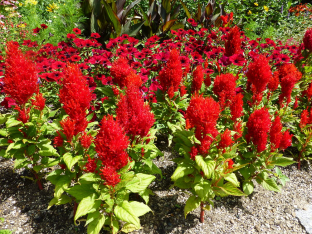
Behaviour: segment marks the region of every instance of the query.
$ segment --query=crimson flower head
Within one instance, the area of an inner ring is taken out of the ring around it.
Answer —
[[[270,130],[271,124],[270,113],[269,115],[268,109],[264,108],[260,108],[262,109],[255,110],[250,116],[247,123],[248,133],[246,136],[247,141],[250,142],[250,139],[253,143],[253,144],[257,146],[257,150],[259,153],[265,150],[266,148],[268,134]]]
[[[129,160],[129,157],[126,151],[129,145],[129,141],[127,136],[126,136],[122,127],[118,122],[114,120],[112,116],[106,116],[102,119],[100,129],[96,137],[95,141],[96,151],[101,162],[104,167],[110,167],[114,169],[114,170],[118,170],[127,165]]]
[[[225,105],[226,106],[230,104],[233,100],[233,99],[236,95],[236,79],[233,74],[229,73],[227,74],[222,74],[216,77],[214,83],[213,92],[218,96],[222,110],[223,109]]]
[[[159,76],[158,78],[161,86],[162,86],[164,94],[167,91],[169,98],[173,98],[174,94],[174,92],[178,91],[182,80],[182,74],[183,76],[181,61],[180,63],[179,52],[175,49],[174,49],[170,52],[170,56],[168,61],[167,62],[165,67],[159,72]]]
[[[55,147],[59,147],[63,146],[63,142],[64,142],[62,137],[59,132],[57,132],[57,136],[55,136],[53,140],[53,144]]]
[[[282,124],[280,118],[281,117],[277,115],[272,125],[270,130],[270,134],[271,150],[273,151],[278,148],[279,148],[281,140],[283,136],[282,131]]]
[[[110,186],[115,186],[121,181],[120,176],[113,167],[111,167],[107,166],[100,169],[101,173],[100,174],[101,178],[106,182],[103,184]]]
[[[304,47],[310,51],[311,53],[312,49],[312,28],[311,28],[307,30],[305,34],[303,39]]]
[[[225,149],[225,148],[230,146],[235,142],[232,139],[231,135],[231,131],[228,129],[226,129],[221,135],[221,139],[217,147],[219,149]]]
[[[279,98],[279,102],[281,106],[285,97],[287,100],[287,104],[289,104],[291,100],[291,94],[294,87],[297,82],[297,81],[296,77],[292,74],[291,73],[286,76],[282,78],[281,83],[281,93]]]
[[[42,29],[47,29],[49,27],[45,24],[42,24],[40,25]]]
[[[304,128],[307,124],[312,124],[312,108],[309,114],[309,112],[308,109],[306,109],[302,111],[301,115],[300,126],[299,124],[300,128]]]
[[[232,117],[230,118],[234,121],[242,116],[243,116],[243,95],[242,93],[238,93],[233,100],[233,101],[230,107]]]
[[[121,126],[125,129],[126,133],[131,136],[132,140],[135,136],[139,136],[142,138],[147,135],[150,129],[153,125],[155,121],[154,115],[151,111],[149,105],[145,103],[140,92],[138,88],[131,86],[126,90],[126,96],[122,95],[120,100],[117,106],[116,112],[117,116],[117,120]]]
[[[281,149],[279,150],[284,150],[288,148],[288,147],[292,145],[292,138],[293,134],[290,134],[288,129],[287,131],[285,131],[281,140],[279,148]]]
[[[135,75],[135,72],[130,66],[127,59],[123,57],[121,57],[114,61],[110,70],[111,75],[113,78],[113,82],[119,85],[121,89],[122,88],[127,87],[128,82],[127,81],[131,82],[130,79],[131,76]],[[129,76],[132,72],[134,74],[130,76]],[[134,80],[137,80],[137,77],[135,77],[136,79]],[[137,83],[137,81],[134,82]]]
[[[256,102],[260,102],[262,98],[262,93],[266,88],[267,85],[270,81],[272,77],[272,72],[269,63],[268,59],[263,55],[259,55],[259,56],[255,58],[253,62],[249,64],[247,73],[246,74],[249,83],[250,82],[253,86],[254,94],[253,98],[255,103]]]
[[[189,129],[195,127],[195,135],[197,139],[202,143],[198,147],[200,154],[207,154],[211,144],[213,140],[218,134],[216,127],[217,121],[219,117],[220,112],[220,108],[219,104],[210,97],[204,98],[196,94],[192,98],[189,106],[187,110],[185,115],[186,123],[186,128]],[[208,136],[211,135],[212,137]]]
[[[42,93],[37,93],[34,100],[32,100],[32,105],[33,105],[35,109],[37,109],[41,111],[43,110],[45,106],[45,101],[47,100],[43,97]]]
[[[34,31],[32,32],[36,34],[40,32],[41,28],[40,28],[36,27],[38,28],[32,29]]]
[[[276,72],[276,74],[279,78],[280,81],[282,81],[282,79],[288,75],[292,75],[295,76],[297,81],[299,81],[302,77],[302,73],[298,70],[294,64],[290,63],[286,63],[281,66],[280,66]]]
[[[192,91],[194,93],[199,92],[201,88],[204,78],[204,74],[203,67],[200,65],[198,65],[195,69],[193,73]]]
[[[227,169],[232,169],[234,164],[234,161],[231,159],[226,159],[225,161],[228,165],[227,164]]]
[[[30,109],[32,108],[22,108],[22,109],[18,106],[15,107],[15,109],[19,112],[18,119],[16,120],[22,121],[20,122],[26,123],[28,122],[30,115],[29,117]]]
[[[89,155],[88,154],[88,159],[86,164],[85,167],[84,171],[88,173],[94,173],[96,170],[97,166],[96,161],[95,159],[91,159]]]
[[[30,60],[26,59],[21,50],[18,49],[18,44],[11,42],[7,43],[5,64],[6,70],[5,75],[3,80],[4,82],[4,91],[7,95],[15,100],[18,105],[24,105],[34,93],[37,93],[39,89],[38,77],[35,64]]]
[[[88,149],[92,143],[93,139],[94,138],[90,135],[89,135],[85,132],[83,132],[79,139],[80,142],[82,147],[85,149]]]
[[[73,28],[73,32],[78,35],[82,34],[81,33],[81,30],[77,28]]]
[[[225,56],[229,57],[235,54],[239,54],[241,50],[241,46],[240,31],[238,27],[236,26],[234,26],[231,30],[229,34],[228,35],[227,41],[225,43]]]
[[[73,137],[75,134],[75,120],[73,120],[69,117],[65,118],[64,120],[60,121],[60,124],[63,130],[63,132],[66,137],[68,142],[71,142],[73,138]]]

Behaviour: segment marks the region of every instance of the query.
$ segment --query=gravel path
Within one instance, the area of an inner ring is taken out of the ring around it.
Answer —
[[[298,233],[307,233],[296,217],[294,212],[299,209],[307,209],[308,205],[312,203],[312,167],[310,162],[303,162],[301,171],[297,170],[295,165],[280,169],[291,181],[286,184],[281,193],[277,193],[264,190],[261,186],[256,186],[253,194],[247,197],[228,197],[215,201],[215,207],[209,211],[205,211],[205,221],[202,225],[199,221],[199,209],[192,212],[185,219],[183,213],[184,205],[188,195],[178,188],[168,189],[171,185],[170,177],[175,169],[175,164],[171,160],[173,156],[168,150],[164,142],[159,142],[158,146],[166,154],[155,162],[162,170],[165,178],[156,181],[150,186],[156,196],[151,196],[149,205],[155,214],[150,212],[141,218],[142,229],[132,233],[156,234],[183,233],[187,234],[214,233]],[[46,210],[49,202],[53,197],[53,186],[48,182],[44,182],[44,190],[39,191],[36,184],[20,176],[27,176],[27,171],[23,170],[13,171],[13,160],[6,160],[0,157],[0,217],[5,219],[0,225],[0,229],[8,229],[20,234],[40,233],[47,234],[64,234],[87,233],[83,222],[78,226],[73,225],[72,210],[71,205],[53,206],[50,210]]]

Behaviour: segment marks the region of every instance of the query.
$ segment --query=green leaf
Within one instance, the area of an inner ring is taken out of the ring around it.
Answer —
[[[230,182],[237,187],[241,186],[240,185],[240,184],[235,174],[233,173],[229,173],[228,175],[227,173],[225,177],[224,175],[224,179]]]
[[[59,155],[54,147],[52,146],[50,140],[48,143],[42,144],[41,143],[37,145],[41,150],[39,151],[39,155],[44,156],[59,156]]]
[[[287,177],[288,176],[283,175],[281,170],[277,167],[275,169],[279,179],[280,179],[281,182],[284,187],[286,183],[287,182],[291,180]]]
[[[260,183],[263,187],[264,188],[271,191],[280,192],[280,188],[272,178],[266,178],[265,180],[261,179],[260,179]],[[258,183],[259,183],[259,179],[257,178],[256,178]]]
[[[93,193],[91,196],[86,197],[81,200],[77,208],[76,215],[75,213],[74,221],[75,221],[80,217],[92,212],[96,211],[95,210],[94,208],[100,206],[101,202],[102,201],[96,201],[96,194]]]
[[[46,157],[42,158],[41,162],[44,166],[45,164],[45,167],[51,167],[59,163],[59,158],[53,158]]]
[[[65,163],[66,164],[68,169],[71,171],[71,169],[77,162],[83,158],[83,156],[79,155],[75,157],[74,158],[70,152],[68,152],[63,155],[63,159]]]
[[[151,189],[148,188],[143,191],[139,192],[139,195],[143,198],[147,205],[149,201],[149,195],[154,195],[154,194]]]
[[[82,183],[91,183],[96,182],[101,179],[100,178],[100,177],[93,173],[85,173],[87,174],[83,174],[79,179],[79,182]]]
[[[218,187],[222,190],[222,191],[228,195],[239,196],[246,196],[246,194],[245,194],[231,183],[229,182],[227,182],[227,183],[221,186]]]
[[[195,191],[198,196],[202,199],[206,199],[210,196],[208,195],[212,195],[213,191],[212,192],[211,184],[205,181],[202,181],[204,182],[195,185],[194,188]]]
[[[138,193],[145,190],[148,186],[156,177],[152,175],[142,174],[143,173],[138,173],[133,179],[133,180],[129,182],[125,187],[134,193]]]
[[[128,223],[126,223],[121,230],[123,232],[127,233],[132,232],[136,230],[137,230],[137,228],[134,224]]]
[[[117,35],[120,35],[121,29],[121,24],[118,17],[117,16],[110,6],[106,1],[102,1],[103,9],[104,11],[105,9],[106,15],[110,20],[114,27],[115,31],[116,31]]]
[[[32,163],[25,158],[21,158],[23,159],[15,159],[14,164],[14,168],[17,169],[24,167],[25,167],[29,164]]]
[[[27,151],[28,155],[33,155],[34,154],[36,150],[36,146],[34,145],[30,145],[27,147]]]
[[[103,213],[102,215],[101,213],[101,215],[89,224],[87,230],[87,234],[96,234],[100,233],[101,230],[104,225],[106,218]]]
[[[269,164],[271,164],[279,166],[283,166],[284,167],[292,164],[296,162],[293,159],[284,157],[279,157],[277,158]]]
[[[10,128],[14,126],[16,126],[22,124],[22,122],[14,119],[12,118],[11,118],[7,120],[6,124],[6,128]]]
[[[72,198],[64,194],[62,194],[62,195],[59,199],[55,197],[50,201],[47,209],[49,209],[54,205],[59,205],[69,203],[72,201]]]
[[[95,193],[94,188],[93,190],[92,184],[80,184],[76,185],[65,191],[68,193],[76,198],[76,199],[81,200],[84,198],[92,195],[92,193]]]
[[[189,11],[186,6],[182,1],[183,0],[180,0],[181,3],[186,14],[188,18],[192,18],[192,17]]]
[[[2,138],[0,140],[0,146],[6,146],[10,144],[9,142],[8,144],[8,139]]]
[[[246,195],[250,195],[253,191],[254,189],[254,185],[252,181],[245,181],[247,182],[243,182],[243,190]]]
[[[92,213],[90,213],[88,214],[85,226],[86,226],[100,216],[100,212],[98,210]]]
[[[116,206],[114,210],[114,213],[117,217],[118,218],[126,222],[134,224],[137,228],[140,228],[140,221],[138,217],[136,216],[134,211],[132,208],[132,207],[128,201],[124,201],[121,206]]]
[[[37,165],[33,167],[33,170],[38,173],[43,167],[42,165]]]
[[[143,203],[135,201],[130,201],[129,204],[131,205],[132,209],[133,210],[135,215],[138,217],[142,216],[147,213],[151,211],[152,211],[148,206]]]
[[[176,169],[171,177],[172,180],[175,181],[178,179],[183,177],[194,172],[195,169],[194,169],[193,165],[183,162],[176,168]]]
[[[7,133],[6,129],[0,129],[0,135],[6,137],[7,137],[8,133]]]
[[[56,183],[55,187],[55,191],[54,196],[59,199],[63,193],[65,189],[67,189],[71,181],[71,178],[69,176],[63,175],[60,177],[59,177],[58,181]]]
[[[197,208],[198,206],[199,208],[200,202],[200,198],[195,196],[191,196],[186,202],[184,209],[184,214],[186,219],[186,215]]]
[[[197,164],[201,169],[204,173],[208,180],[209,179],[210,179],[215,168],[215,161],[212,160],[206,161],[205,162],[202,156],[195,156],[195,160]]]

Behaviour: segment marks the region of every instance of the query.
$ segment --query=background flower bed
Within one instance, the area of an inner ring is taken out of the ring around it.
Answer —
[[[71,172],[72,166],[76,164],[75,169],[78,177],[79,173],[78,166],[86,172],[93,173],[96,166],[93,161],[98,157],[90,150],[92,159],[87,153],[90,146],[88,142],[88,137],[96,134],[91,124],[89,127],[89,131],[78,138],[74,137],[75,144],[79,143],[86,150],[82,156],[78,155],[79,160],[84,160],[76,165],[77,161],[68,161],[68,146],[73,147],[72,137],[81,131],[75,127],[77,132],[74,134],[68,132],[66,125],[70,123],[70,118],[80,118],[74,121],[84,121],[85,117],[95,125],[97,124],[96,120],[101,120],[103,115],[117,113],[117,119],[121,120],[121,115],[118,116],[118,112],[125,114],[124,110],[119,107],[126,104],[130,114],[132,102],[137,103],[136,105],[143,103],[138,95],[129,88],[133,85],[140,87],[140,91],[144,99],[150,103],[151,107],[145,106],[138,107],[147,110],[142,112],[142,116],[146,115],[151,108],[153,110],[156,120],[155,130],[165,135],[169,135],[169,142],[173,139],[176,143],[175,145],[180,152],[186,156],[187,163],[193,163],[190,158],[194,160],[202,170],[199,171],[204,179],[203,172],[208,180],[210,173],[200,160],[202,156],[196,155],[199,149],[201,155],[206,157],[207,152],[199,145],[199,141],[204,144],[206,140],[199,135],[197,130],[200,126],[198,120],[194,121],[191,125],[186,124],[186,130],[184,130],[183,117],[185,111],[189,109],[188,104],[189,99],[185,97],[185,93],[193,94],[197,92],[214,97],[214,99],[219,101],[221,107],[225,118],[228,122],[227,127],[231,129],[234,127],[232,134],[236,137],[238,133],[243,134],[239,128],[235,129],[237,118],[240,118],[242,114],[237,100],[237,107],[231,108],[235,103],[232,98],[242,96],[239,93],[243,91],[249,94],[244,96],[244,103],[245,113],[258,112],[251,108],[261,107],[262,94],[264,90],[258,87],[259,83],[256,83],[251,72],[247,72],[248,82],[253,84],[253,89],[251,90],[246,85],[245,74],[247,63],[246,59],[252,58],[257,62],[257,52],[266,53],[270,60],[271,65],[277,68],[274,74],[275,77],[282,73],[281,78],[281,89],[274,93],[276,88],[271,88],[273,84],[268,86],[270,91],[264,94],[264,105],[270,108],[270,119],[266,122],[270,122],[275,111],[279,111],[283,123],[289,122],[293,124],[285,124],[283,135],[290,133],[284,130],[291,128],[292,133],[295,133],[300,142],[294,142],[302,153],[309,155],[309,149],[307,144],[309,144],[309,131],[305,132],[304,126],[310,123],[307,111],[301,113],[301,123],[299,116],[302,110],[305,109],[309,101],[310,95],[308,85],[310,81],[308,77],[310,73],[309,66],[306,66],[302,71],[304,75],[300,83],[295,86],[301,77],[297,78],[293,82],[291,76],[289,82],[283,77],[283,68],[292,69],[295,75],[297,72],[294,66],[281,65],[290,61],[300,62],[301,59],[308,59],[309,43],[309,39],[305,42],[307,50],[303,51],[303,47],[284,45],[280,42],[275,43],[271,38],[264,41],[256,40],[251,41],[245,37],[244,33],[240,32],[238,28],[231,28],[226,27],[231,21],[231,15],[227,14],[227,19],[222,20],[224,28],[210,30],[201,29],[200,31],[192,30],[185,30],[169,31],[174,39],[164,40],[156,36],[149,38],[144,44],[145,47],[149,47],[149,50],[142,49],[143,43],[136,39],[125,35],[111,40],[106,44],[106,48],[112,51],[113,53],[103,50],[92,49],[92,55],[90,48],[100,46],[97,40],[101,36],[95,33],[91,35],[91,39],[79,39],[80,29],[75,28],[73,33],[67,34],[67,42],[60,42],[57,48],[50,44],[45,44],[37,53],[26,48],[35,48],[39,47],[38,42],[24,39],[23,43],[24,49],[29,50],[26,54],[27,60],[22,60],[23,55],[16,49],[16,45],[12,43],[8,46],[13,58],[11,60],[16,62],[21,61],[21,65],[28,63],[31,68],[29,58],[35,59],[41,80],[43,82],[42,89],[43,94],[47,98],[46,103],[54,112],[44,106],[44,100],[39,93],[32,102],[33,108],[30,121],[34,121],[37,116],[41,118],[54,118],[54,123],[48,124],[46,130],[38,128],[39,132],[48,130],[48,138],[55,136],[55,131],[58,130],[57,136],[54,139],[54,147],[61,147],[57,149],[61,155],[60,161],[52,157],[47,160],[48,164],[43,162],[43,166],[40,165],[40,160],[35,160],[31,158],[20,159],[15,162],[15,167],[23,167],[30,163],[34,165],[34,169],[37,173],[44,167],[55,165],[58,161],[65,173]],[[27,99],[19,97],[22,93],[13,93],[14,89],[9,88],[10,81],[8,77],[17,77],[18,73],[14,69],[8,61],[5,79],[5,89],[8,95],[3,103],[8,107],[12,105],[16,105],[15,100],[19,104],[18,115],[14,116],[5,116],[2,121],[6,122],[9,134],[2,132],[4,136],[9,135],[9,140],[3,139],[2,144],[3,146],[11,144],[12,151],[8,150],[1,150],[8,156],[11,152],[15,157],[19,157],[15,151],[26,146],[20,143],[21,136],[16,137],[10,128],[22,123],[17,121],[13,118],[23,122],[24,130],[24,140],[28,141],[31,139],[27,135],[32,133],[28,131],[30,127],[34,127],[28,123],[29,113],[24,105],[28,100],[34,90],[36,90],[36,78],[31,80],[33,88],[28,90],[31,91],[26,94]],[[149,159],[145,159],[141,162],[137,155],[141,154],[143,158],[146,152],[152,159],[161,154],[153,144],[153,142],[148,140],[142,145],[134,146],[138,143],[134,139],[139,139],[145,137],[149,129],[146,124],[140,126],[145,126],[145,130],[139,128],[135,129],[131,129],[129,125],[124,125],[132,142],[132,152],[130,149],[131,157],[136,161],[135,164],[139,172],[155,174],[161,174],[161,171],[154,166],[153,162]],[[218,169],[223,171],[220,177],[226,177],[228,170],[232,173],[231,169],[236,170],[240,170],[239,166],[243,165],[244,161],[235,160],[236,164],[233,169],[233,162],[232,158],[237,156],[232,150],[231,135],[227,135],[227,131],[220,123],[217,128],[220,131],[225,131],[220,135],[221,139],[216,137],[214,144],[218,144],[217,149],[222,149],[227,158],[222,159],[222,168]],[[92,99],[94,99],[95,95],[103,97],[99,103],[98,100],[92,102],[92,108],[93,114],[86,116],[86,110],[90,108],[88,103],[83,104],[83,100],[77,101],[75,104],[69,100],[91,94],[86,88],[84,94],[78,93],[70,93],[74,86],[70,86],[66,87],[65,79],[72,79],[73,84],[79,85],[83,90],[86,83],[92,92],[95,88]],[[270,155],[269,150],[260,157],[267,157],[264,165],[269,167],[280,164],[285,165],[292,163],[290,159],[284,158],[279,155],[277,157],[285,161],[281,162],[274,158],[272,162],[269,161]],[[45,143],[43,148],[39,143],[40,152],[48,155],[45,156],[59,156],[56,150],[51,148],[50,143],[40,136],[39,140]],[[269,189],[277,191],[281,188],[276,184],[272,184],[273,179],[267,179],[261,171],[264,168],[258,164],[256,170],[263,174],[254,174],[255,178],[260,178],[271,183]],[[113,178],[109,178],[107,172],[103,173],[103,179],[107,185],[115,186],[119,182],[118,174]],[[261,145],[255,140],[257,135],[253,135],[254,150],[257,150],[260,154],[266,147],[266,137],[260,141],[265,145]],[[222,83],[222,79],[228,79],[234,84],[230,87],[227,87],[226,93],[218,89],[218,82]],[[41,25],[33,30],[34,36],[42,34],[50,27],[42,23]],[[64,194],[60,198],[58,194],[50,203],[50,206],[56,203],[62,204],[62,199],[73,199]],[[179,52],[172,50],[175,47],[184,47],[185,52],[192,52],[189,58],[186,53],[180,57]],[[273,142],[272,131],[271,127],[270,137],[272,150],[279,149],[277,141]],[[185,187],[185,184],[176,182],[184,176],[177,177],[176,171],[172,177],[176,181],[174,185]],[[213,99],[204,99],[195,94],[192,99],[200,101],[215,102]],[[26,148],[28,152],[32,152],[36,154],[36,145],[31,145],[35,142],[30,142],[31,144]],[[79,68],[83,70],[84,76],[81,75],[77,66],[71,65],[65,65],[65,61],[79,64]],[[243,193],[233,188],[231,192],[228,191],[227,195],[243,195]],[[249,136],[252,128],[258,129],[252,125],[249,117],[247,125]],[[80,105],[75,108],[81,108],[80,116],[77,115],[71,105]],[[178,167],[177,172],[186,163],[177,158]],[[279,124],[276,116],[273,123],[281,129],[276,131],[279,135],[282,128]],[[198,23],[194,20],[189,19],[188,23],[191,27],[195,27]],[[251,181],[247,181],[249,187],[243,187],[244,192],[250,193]],[[299,110],[296,110],[298,101],[297,95],[303,90],[300,100]],[[231,174],[235,177],[231,179],[229,185],[237,184],[237,180],[235,174]],[[196,138],[192,137],[193,132],[187,129],[196,126]],[[124,87],[128,87],[125,96],[119,94]],[[209,130],[213,138],[219,134],[215,130]],[[70,145],[63,148],[63,141],[65,138]],[[233,75],[218,76],[221,72],[226,73],[231,72]],[[238,150],[244,151],[243,158],[251,156],[243,150],[244,147]],[[187,121],[191,119],[191,112],[187,112],[186,119]],[[61,91],[60,101],[59,103],[57,94],[59,88]],[[235,90],[236,86],[236,79],[240,82],[240,87]],[[76,74],[79,80],[74,81],[74,76],[70,75],[71,73]],[[199,69],[197,65],[205,61],[204,66]],[[253,68],[249,63],[248,70],[257,69],[257,65]],[[18,83],[23,91],[23,79]],[[285,178],[278,174],[277,177],[285,182]],[[57,108],[61,107],[62,102],[64,111],[58,111]],[[20,54],[20,58],[14,60],[14,55]],[[185,173],[190,178],[195,175],[190,176],[193,171]],[[248,179],[244,172],[240,171],[241,175]],[[65,111],[70,117],[64,119]],[[112,120],[108,119],[102,121],[103,124]],[[247,119],[244,115],[242,120],[246,123]],[[196,190],[195,196],[202,196]],[[272,79],[270,72],[266,78]],[[205,75],[205,85],[201,85]],[[136,116],[135,111],[128,116]],[[301,130],[306,136],[302,135],[298,135]],[[140,68],[143,64],[148,70]],[[116,103],[119,109],[115,113]],[[149,139],[153,140],[153,135],[149,135]],[[97,150],[97,154],[106,152]],[[254,166],[257,159],[254,154]],[[248,139],[250,149],[253,147]],[[222,48],[224,40],[225,42],[225,49]],[[185,80],[181,83],[182,74]],[[7,54],[7,62],[11,57]],[[128,61],[120,57],[128,57]],[[265,58],[262,63],[268,63]],[[139,152],[140,146],[144,151]],[[100,144],[96,141],[96,148]],[[223,196],[224,194],[219,192],[218,195]],[[130,120],[125,119],[123,124]],[[185,213],[188,214],[187,208],[185,208]],[[161,87],[163,91],[156,90]],[[232,117],[228,116],[230,110]],[[110,62],[113,57],[115,62]],[[80,78],[84,83],[79,83]],[[101,131],[106,128],[101,126]],[[200,38],[206,38],[203,42]],[[241,48],[245,50],[243,55]],[[174,69],[175,73],[169,73]],[[157,71],[160,71],[157,79]],[[213,87],[210,85],[213,79]],[[112,83],[119,86],[111,86]],[[271,98],[265,98],[266,94]],[[144,120],[143,116],[138,119]],[[295,85],[294,92],[291,91]],[[266,131],[270,129],[269,124]],[[61,70],[66,66],[65,71]],[[238,78],[234,78],[235,73]],[[267,111],[263,108],[259,110]],[[134,122],[133,123],[140,124],[140,122]],[[138,129],[142,133],[137,133]],[[263,187],[268,188],[268,184]],[[146,202],[147,197],[143,197]],[[266,83],[271,82],[267,79]],[[286,97],[285,104],[283,104],[284,100]],[[116,170],[121,169],[118,166]],[[215,167],[216,173],[221,173],[217,171]],[[236,140],[241,137],[237,136]],[[289,146],[288,142],[285,147]],[[233,148],[236,150],[237,145]],[[297,66],[301,69],[301,65]],[[26,71],[25,77],[28,75]],[[130,121],[138,121],[134,119]],[[75,155],[69,157],[74,158]],[[78,148],[77,151],[82,151]],[[208,198],[213,200],[213,197]],[[204,87],[211,87],[207,89]],[[81,147],[79,145],[74,147]],[[212,150],[210,153],[214,154]],[[261,175],[264,177],[257,177]],[[191,179],[185,177],[190,181]],[[43,127],[45,126],[43,121]],[[298,127],[300,121],[300,127]],[[299,163],[301,158],[299,157]]]

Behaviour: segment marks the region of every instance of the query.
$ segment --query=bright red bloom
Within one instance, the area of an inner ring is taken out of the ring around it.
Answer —
[[[75,28],[74,27],[73,32],[78,35],[81,34],[81,30],[77,28]]]
[[[191,149],[190,153],[190,157],[194,162],[195,160],[195,156],[199,155],[198,154],[198,148],[197,150],[196,146],[192,146]]]
[[[20,122],[26,123],[28,122],[30,115],[29,117],[30,109],[32,108],[29,108],[25,109],[27,108],[22,109],[18,106],[15,107],[15,109],[19,112],[18,119],[16,120],[22,121]]]
[[[35,65],[32,61],[25,58],[21,50],[18,49],[18,45],[13,42],[8,42],[7,44],[5,65],[6,69],[5,75],[3,80],[4,82],[4,91],[7,95],[11,97],[20,105],[24,105],[34,93],[37,93],[39,89],[38,81],[38,77]]]
[[[102,162],[102,166],[111,167],[115,170],[118,170],[127,165],[129,160],[129,157],[126,151],[129,145],[129,141],[122,128],[118,123],[118,122],[114,120],[112,116],[105,116],[102,120],[99,132],[95,140],[96,151],[98,154],[98,156]]]
[[[45,24],[42,24],[40,25],[42,29],[47,29],[49,27]]]
[[[291,100],[291,94],[294,87],[297,82],[297,77],[292,74],[291,73],[286,76],[282,78],[281,83],[281,93],[279,98],[279,102],[281,106],[285,97],[287,100],[287,104],[289,104]]]
[[[296,80],[299,81],[302,77],[302,73],[298,70],[294,64],[290,63],[286,63],[281,66],[280,66],[276,72],[281,82],[283,78],[290,74],[296,77]]]
[[[133,71],[135,75],[135,72],[130,66],[127,59],[123,57],[121,57],[114,61],[110,70],[111,75],[113,78],[113,82],[117,84],[122,88],[126,87],[126,83],[127,83],[125,78],[129,76]]]
[[[201,141],[201,145],[198,147],[201,154],[207,154],[214,137],[218,136],[218,132],[216,128],[216,124],[219,117],[220,111],[220,107],[218,103],[214,101],[211,97],[204,98],[201,96],[196,95],[191,98],[190,104],[186,112],[185,118],[186,120],[186,128],[189,129],[195,127],[195,135],[198,140]],[[213,138],[212,138],[206,134],[210,134]]]
[[[270,113],[269,115],[268,109],[262,108],[261,109],[255,110],[250,116],[247,123],[248,133],[246,136],[247,141],[250,142],[250,139],[253,143],[253,144],[257,146],[257,150],[259,153],[265,150],[266,148],[268,134],[270,130],[271,124]]]
[[[57,132],[57,136],[54,137],[53,142],[54,147],[59,147],[63,146],[63,142],[64,142],[62,137],[59,132]]]
[[[100,174],[101,178],[106,182],[104,184],[109,186],[113,186],[114,187],[116,185],[121,181],[120,176],[113,167],[105,166],[105,167],[100,169],[101,173]]]
[[[312,49],[312,28],[311,28],[307,30],[305,34],[303,39],[304,47],[310,51],[311,53]]]
[[[128,87],[132,86],[139,87],[142,85],[142,80],[140,76],[141,75],[136,74],[135,71],[131,71],[131,73],[127,76],[125,77],[124,82],[124,87]]]
[[[93,137],[90,135],[89,135],[85,132],[83,132],[79,139],[81,145],[84,149],[88,149],[89,148],[93,141]]]
[[[233,101],[230,107],[232,117],[230,118],[234,121],[242,116],[243,116],[243,95],[242,93],[238,93],[233,100]]]
[[[42,93],[37,93],[34,100],[32,100],[32,105],[33,105],[35,109],[37,109],[41,111],[43,110],[45,106],[45,101],[47,100],[43,97]]]
[[[273,151],[278,148],[279,148],[280,143],[283,135],[282,132],[282,124],[280,118],[281,117],[277,115],[271,127],[270,134],[271,150]]]
[[[229,57],[235,54],[236,54],[240,53],[241,49],[241,45],[240,32],[239,28],[236,26],[234,26],[231,30],[229,34],[228,35],[227,41],[225,43],[225,56]]]
[[[60,124],[66,137],[68,142],[71,142],[73,137],[75,134],[75,120],[73,120],[69,117],[65,118],[64,120],[60,121]]]
[[[280,150],[284,150],[288,148],[288,147],[292,145],[292,138],[293,134],[290,134],[288,129],[287,131],[285,131],[281,139],[280,146],[279,145]]]
[[[271,79],[268,84],[268,89],[272,92],[273,92],[277,89],[280,82],[279,79],[279,75],[278,75],[279,73],[275,71]]]
[[[193,73],[192,91],[194,93],[199,92],[201,88],[204,78],[203,67],[200,65],[198,65],[195,69]]]
[[[234,128],[233,130],[237,132],[234,136],[234,139],[235,141],[241,137],[242,137],[243,132],[242,129],[242,122],[235,122],[234,124]]]
[[[235,142],[232,139],[231,135],[231,131],[228,129],[226,129],[221,135],[221,139],[217,147],[219,149],[225,149],[225,148],[230,146]]]
[[[159,72],[159,76],[158,78],[163,89],[164,94],[167,91],[169,98],[173,98],[174,94],[174,92],[178,91],[182,80],[182,74],[183,74],[182,70],[182,66],[179,57],[179,52],[175,49],[174,49],[170,52],[170,56],[168,61],[167,62],[165,67]]]
[[[84,171],[88,173],[94,173],[96,170],[97,166],[96,161],[95,159],[91,159],[89,155],[88,156],[88,160],[86,164],[85,163],[85,167]]]
[[[211,84],[211,79],[208,73],[207,72],[206,77],[204,81],[205,86],[208,88]]]
[[[227,165],[227,169],[232,169],[234,164],[234,161],[231,159],[226,159],[225,162],[227,162],[228,166]]]
[[[123,126],[127,134],[131,136],[131,139],[134,139],[135,136],[139,136],[142,138],[147,135],[150,129],[153,125],[155,121],[154,114],[150,110],[150,106],[145,103],[140,92],[138,88],[132,86],[128,88],[126,92],[126,96],[122,96],[117,106],[116,112],[117,116],[117,120],[121,126]]]
[[[62,87],[60,90],[59,98],[60,96],[60,101],[63,105],[63,108],[68,115],[76,122],[77,128],[75,131],[75,136],[79,132],[84,130],[87,125],[87,122],[85,118],[86,114],[86,110],[90,109],[90,103],[92,99],[92,95],[90,90],[87,84],[87,81],[76,64],[68,64],[64,71],[64,77],[62,81]]]
[[[96,33],[91,33],[91,37],[94,38],[100,38],[101,37],[100,34]]]
[[[180,96],[183,97],[186,93],[187,95],[187,91],[186,88],[184,84],[183,83],[180,87]]]
[[[262,97],[262,93],[266,88],[267,85],[270,81],[272,77],[271,67],[270,67],[268,59],[263,55],[259,55],[259,56],[255,58],[253,62],[249,64],[247,73],[246,74],[248,81],[249,82],[253,85],[254,91],[254,95],[253,97],[254,103],[259,102],[261,101]]]
[[[229,73],[227,74],[222,74],[218,76],[215,78],[214,83],[213,92],[218,96],[222,110],[225,107],[223,106],[228,106],[233,100],[236,94],[236,79],[233,74]]]
[[[40,32],[41,28],[40,28],[36,27],[38,28],[32,29],[34,31],[32,32],[36,34]]]
[[[302,111],[301,116],[300,124],[300,128],[304,128],[307,124],[311,124],[310,121],[310,115],[307,109],[306,109]]]

